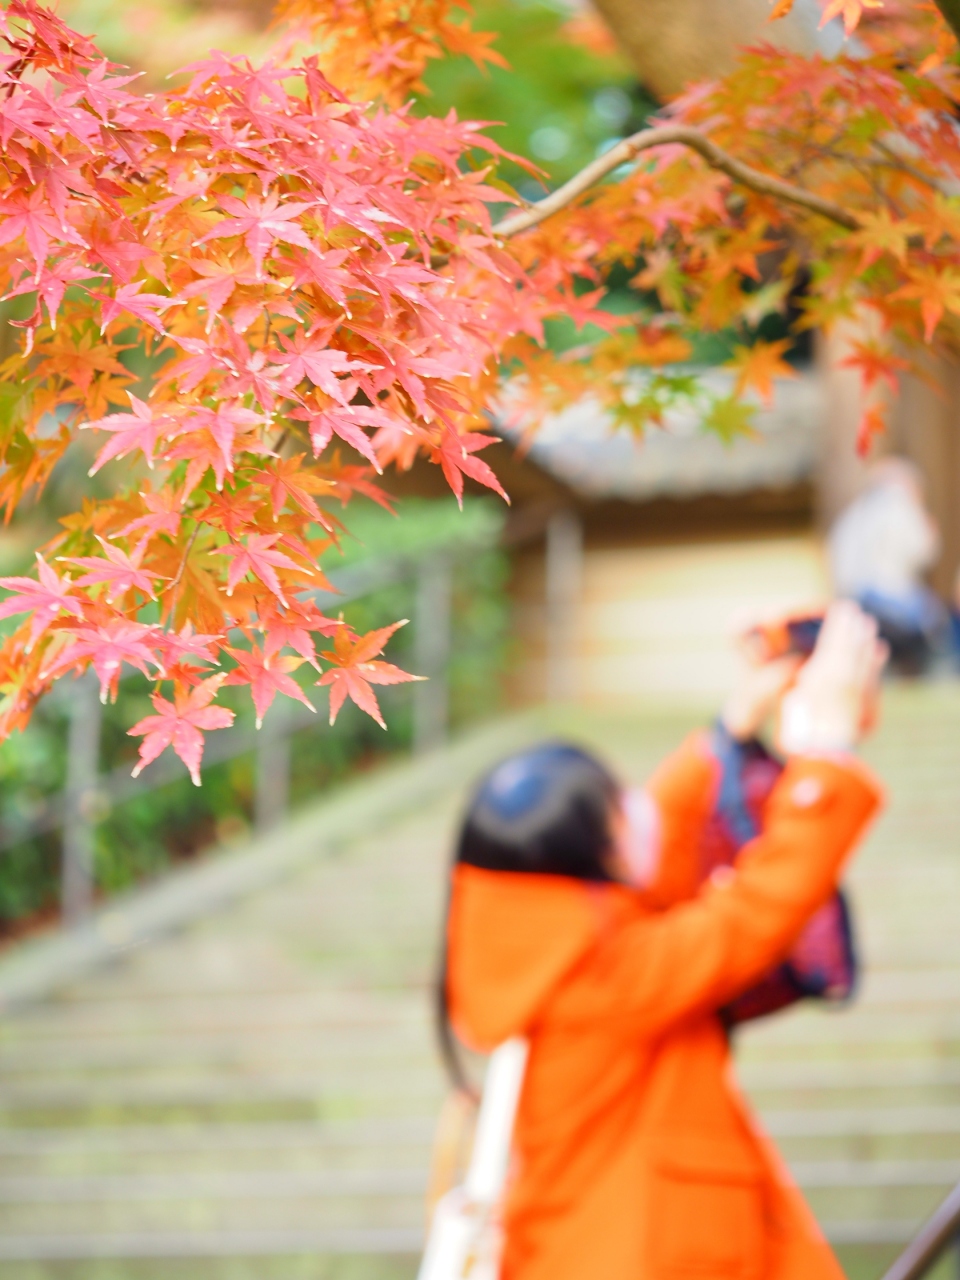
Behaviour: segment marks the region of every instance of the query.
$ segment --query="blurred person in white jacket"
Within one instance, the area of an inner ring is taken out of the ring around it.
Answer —
[[[880,460],[872,467],[866,490],[848,506],[835,523],[829,537],[829,554],[835,594],[855,600],[877,619],[882,637],[890,647],[893,666],[905,674],[921,674],[926,668],[946,619],[944,608],[923,577],[940,555],[940,537],[935,521],[925,507],[922,479],[916,467],[905,459],[891,456]]]

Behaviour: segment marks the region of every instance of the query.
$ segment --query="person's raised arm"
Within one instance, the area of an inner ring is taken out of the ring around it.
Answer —
[[[782,743],[790,758],[768,804],[763,832],[740,852],[736,867],[709,882],[694,900],[630,924],[601,946],[579,981],[557,992],[551,1015],[567,1022],[607,1017],[652,1034],[689,1015],[722,1006],[783,958],[811,915],[832,893],[841,869],[880,802],[880,787],[849,752],[869,722],[885,652],[876,637],[876,625],[853,604],[840,602],[831,608],[815,651],[785,701]]]
[[[650,906],[663,908],[694,896],[701,878],[700,847],[702,833],[716,803],[721,769],[709,731],[694,732],[659,765],[642,790],[626,793],[617,834],[619,854],[613,869],[619,878],[641,890]],[[719,727],[737,741],[748,741],[757,733],[796,676],[802,659],[792,655],[767,661],[747,661],[719,717]]]

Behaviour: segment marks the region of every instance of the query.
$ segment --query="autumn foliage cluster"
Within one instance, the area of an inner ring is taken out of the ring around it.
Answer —
[[[260,68],[214,53],[179,74],[168,91],[150,95],[35,0],[12,0],[0,17],[7,52],[0,65],[0,281],[4,295],[32,300],[15,355],[0,370],[0,503],[8,516],[43,484],[81,431],[96,433],[96,467],[126,459],[130,482],[66,520],[62,534],[38,555],[36,577],[7,579],[0,615],[25,618],[0,648],[0,732],[19,728],[54,679],[93,666],[107,698],[130,667],[155,683],[155,714],[140,723],[141,767],[171,745],[198,779],[204,732],[227,726],[233,714],[215,700],[223,685],[248,685],[260,721],[277,693],[307,701],[292,671],[308,662],[329,692],[332,718],[347,696],[380,719],[373,686],[412,678],[379,657],[394,627],[361,636],[319,610],[310,594],[327,586],[320,560],[341,536],[338,508],[355,494],[386,503],[377,472],[424,457],[440,466],[458,496],[465,476],[500,490],[480,453],[489,440],[486,414],[510,374],[510,411],[524,414],[589,393],[635,430],[658,424],[675,398],[701,395],[682,364],[694,329],[738,332],[735,393],[703,404],[704,426],[727,437],[748,428],[754,398],[768,396],[788,344],[752,341],[758,322],[801,296],[801,324],[824,327],[844,318],[874,317],[850,356],[868,386],[895,379],[912,349],[950,339],[960,311],[960,168],[953,36],[937,11],[829,0],[852,30],[866,7],[856,47],[831,60],[752,49],[729,78],[693,89],[652,127],[683,125],[747,167],[746,181],[684,142],[657,146],[519,235],[496,227],[491,212],[520,203],[495,176],[499,150],[480,124],[414,115],[405,103],[430,58],[464,51],[481,62],[497,56],[451,0],[280,0],[275,59]],[[606,278],[625,267],[644,305],[618,316],[603,308]],[[545,318],[567,316],[584,330],[584,344],[559,353],[543,342]],[[864,442],[881,427],[879,403],[864,422]],[[135,351],[149,372],[138,380],[123,353]],[[785,190],[773,195],[752,173],[780,178]]]
[[[460,493],[463,473],[498,488],[483,460],[479,391],[505,334],[539,330],[538,314],[556,287],[535,290],[490,234],[484,174],[460,162],[484,143],[473,125],[354,105],[326,79],[315,58],[294,67],[250,67],[215,55],[189,69],[177,90],[138,97],[85,40],[31,0],[15,0],[4,14],[3,191],[0,200],[0,266],[7,296],[28,293],[36,306],[22,327],[23,349],[5,367],[0,501],[10,513],[31,487],[41,486],[78,431],[95,431],[103,441],[94,469],[115,458],[146,463],[128,489],[79,513],[38,563],[37,579],[9,579],[0,615],[29,614],[3,648],[4,730],[20,725],[52,678],[93,664],[105,696],[114,692],[125,664],[160,682],[142,753],[146,762],[171,742],[197,774],[203,730],[224,727],[232,713],[211,705],[221,684],[249,684],[260,719],[277,691],[305,700],[289,671],[306,660],[317,668],[334,717],[346,694],[379,718],[372,686],[410,678],[378,658],[390,630],[361,638],[319,612],[308,593],[327,585],[318,558],[337,538],[340,524],[328,499],[347,500],[356,490],[385,502],[371,478],[387,463],[426,451]],[[156,366],[150,395],[138,396],[120,353],[141,342]],[[367,464],[342,462],[339,443],[346,442]],[[225,654],[230,671],[210,672]]]

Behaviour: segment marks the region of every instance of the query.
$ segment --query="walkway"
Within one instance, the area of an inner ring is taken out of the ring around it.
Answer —
[[[0,1280],[406,1280],[414,1273],[432,1123],[443,1089],[430,1038],[428,1000],[443,865],[464,786],[482,763],[548,727],[544,719],[528,718],[489,730],[441,761],[419,764],[406,791],[414,811],[388,819],[375,782],[350,803],[364,809],[367,834],[321,850],[322,817],[304,817],[287,843],[304,851],[297,869],[232,904],[175,935],[141,946],[48,999],[7,1012],[0,1027]],[[852,878],[868,972],[861,999],[846,1013],[802,1012],[742,1036],[743,1078],[857,1280],[875,1276],[893,1246],[960,1175],[960,787],[960,689],[895,689],[884,729],[870,754],[893,785],[894,803]],[[553,724],[597,744],[631,778],[640,778],[683,732],[690,717],[615,720],[570,714]]]

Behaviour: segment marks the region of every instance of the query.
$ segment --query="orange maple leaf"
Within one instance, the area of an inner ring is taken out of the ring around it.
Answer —
[[[754,389],[767,406],[772,403],[775,377],[796,378],[796,372],[782,357],[792,344],[789,338],[768,343],[759,342],[750,347],[739,345],[735,347],[733,359],[724,366],[736,370],[736,395],[741,395],[749,388]]]
[[[389,663],[375,660],[395,631],[405,624],[404,620],[395,624],[369,632],[360,637],[352,636],[346,628],[339,630],[334,637],[334,649],[323,652],[322,656],[333,664],[316,683],[330,688],[330,725],[334,723],[347,696],[382,727],[386,729],[372,685],[389,685],[425,679],[408,673]]]
[[[829,0],[824,10],[820,24],[821,28],[834,18],[839,16],[843,18],[846,35],[850,35],[858,26],[864,8],[881,8],[884,0]]]
[[[875,439],[886,432],[886,421],[884,409],[879,405],[875,405],[865,411],[858,427],[856,446],[857,454],[861,457],[867,456]]]
[[[924,327],[924,338],[927,343],[931,342],[935,331],[946,311],[960,316],[960,270],[953,268],[940,269],[930,266],[912,274],[912,281],[894,292],[892,297],[918,300]]]
[[[906,219],[894,219],[886,208],[874,213],[866,213],[859,216],[863,227],[850,237],[852,243],[862,246],[861,269],[870,266],[886,252],[903,264],[911,238],[919,232],[918,225]]]

